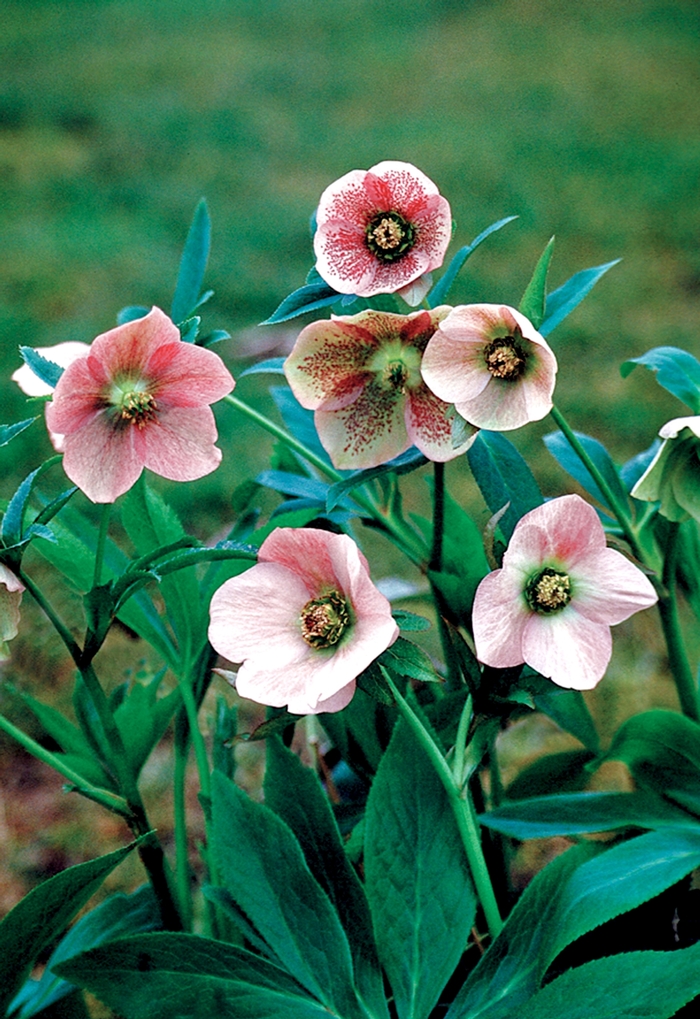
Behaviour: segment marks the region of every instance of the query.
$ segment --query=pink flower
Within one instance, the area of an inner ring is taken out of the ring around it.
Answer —
[[[0,661],[6,661],[10,656],[7,642],[17,635],[20,617],[19,607],[24,586],[10,569],[0,563]]]
[[[455,307],[441,323],[425,352],[421,370],[427,386],[442,399],[454,403],[459,414],[478,428],[505,431],[517,428],[528,422],[541,419],[551,410],[557,363],[551,348],[526,317],[513,308],[501,305],[477,304]]]
[[[594,509],[576,494],[551,500],[526,514],[516,526],[503,560],[502,568],[489,574],[478,587],[473,608],[473,629],[477,657],[484,664],[502,669],[525,663],[564,688],[592,689],[603,676],[612,654],[610,627],[658,601],[650,581],[623,555],[606,547],[605,533]]]
[[[453,447],[452,440],[453,408],[430,392],[421,378],[420,366],[423,351],[449,309],[444,306],[429,311],[415,312],[407,316],[368,310],[353,316],[336,317],[312,323],[303,330],[285,364],[285,374],[295,396],[305,408],[315,410],[315,423],[321,441],[337,468],[370,468],[391,460],[414,444],[428,458],[435,461],[447,461],[463,452],[473,440],[475,429],[459,447]]]
[[[242,662],[237,674],[236,689],[242,697],[276,707],[287,705],[290,713],[301,714],[338,711],[348,705],[355,691],[355,678],[395,641],[399,632],[387,600],[371,582],[367,561],[351,538],[317,529],[277,528],[260,546],[258,563],[243,574],[225,582],[212,597],[209,639],[214,648],[231,662]]]
[[[396,161],[384,161],[367,170],[353,170],[328,186],[321,196],[317,212],[317,228],[314,238],[317,271],[329,285],[339,292],[368,297],[382,293],[400,292],[425,274],[441,265],[451,237],[451,216],[449,204],[439,193],[436,185],[412,164]]]
[[[154,307],[146,317],[126,323],[95,338],[87,355],[71,363],[61,376],[46,414],[49,431],[63,436],[65,474],[94,502],[111,503],[133,485],[145,467],[168,479],[182,481],[198,479],[216,469],[221,459],[221,452],[214,444],[218,433],[209,404],[224,397],[233,387],[235,382],[217,354],[181,341],[177,326],[159,309]]]

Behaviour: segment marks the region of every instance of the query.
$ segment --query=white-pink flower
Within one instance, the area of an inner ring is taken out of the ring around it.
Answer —
[[[10,654],[7,642],[17,635],[20,617],[19,608],[24,586],[11,570],[3,564],[0,564],[0,661],[5,661],[9,658]]]
[[[94,502],[110,503],[132,486],[145,467],[166,478],[179,481],[195,480],[213,471],[221,461],[221,452],[214,444],[218,434],[210,404],[230,393],[235,382],[217,354],[181,340],[177,326],[159,309],[154,307],[146,317],[126,323],[95,338],[87,355],[72,362],[62,374],[46,412],[48,431],[62,435],[65,474]]]
[[[317,228],[314,238],[317,270],[324,280],[338,292],[368,297],[382,293],[401,292],[405,287],[409,304],[416,298],[415,281],[441,265],[451,237],[451,214],[449,204],[439,193],[435,184],[413,165],[398,161],[384,161],[367,170],[352,170],[327,187],[321,197],[317,211]]]
[[[286,705],[292,714],[305,714],[340,711],[354,695],[356,677],[396,640],[399,632],[388,602],[371,581],[367,561],[351,537],[316,529],[277,528],[261,545],[257,564],[244,573],[225,582],[212,596],[209,639],[214,649],[231,662],[240,663],[235,687],[241,696],[266,705],[280,707]]]
[[[556,358],[547,343],[526,317],[515,309],[504,305],[476,304],[455,307],[441,323],[425,352],[421,368],[426,385],[441,399],[454,404],[459,414],[476,427],[498,431],[507,431],[544,417],[551,409],[557,366]]]
[[[654,604],[658,598],[648,578],[619,552],[606,547],[605,533],[595,510],[576,494],[551,500],[526,514],[517,524],[500,568],[487,576],[478,586],[473,607],[473,629],[477,658],[484,664],[502,669],[526,663],[562,687],[584,690],[594,687],[604,674],[612,654],[611,626]]]

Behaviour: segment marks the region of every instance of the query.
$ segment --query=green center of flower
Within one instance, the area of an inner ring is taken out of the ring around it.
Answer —
[[[398,337],[387,337],[367,365],[367,370],[375,374],[382,388],[397,396],[403,395],[410,389],[417,387],[422,381],[420,371],[421,353],[416,347],[405,344]]]
[[[416,231],[414,226],[398,213],[394,212],[386,212],[377,215],[371,219],[366,228],[366,242],[369,249],[379,260],[390,263],[399,260],[409,252],[414,244]]]
[[[533,611],[543,614],[549,614],[559,611],[567,606],[571,600],[571,586],[569,576],[563,572],[547,567],[533,577],[528,583],[525,590],[525,596],[529,606]]]
[[[409,379],[410,373],[406,365],[401,360],[389,362],[382,371],[382,379],[388,387],[401,394],[406,393],[406,385]]]
[[[516,335],[496,338],[484,348],[484,359],[489,372],[496,378],[508,381],[516,381],[523,374],[526,364],[527,356]]]
[[[305,642],[310,646],[317,649],[325,649],[336,645],[341,639],[350,623],[350,616],[346,601],[338,591],[333,590],[326,595],[316,599],[311,600],[304,605],[300,615],[302,636]]]
[[[109,394],[108,402],[114,409],[119,423],[136,425],[140,429],[144,428],[147,424],[157,419],[158,406],[154,397],[146,388],[145,383],[140,380],[136,382],[127,381],[114,384]]]

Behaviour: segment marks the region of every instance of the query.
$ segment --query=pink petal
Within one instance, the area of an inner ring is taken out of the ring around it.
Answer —
[[[578,495],[567,495],[549,501],[525,514],[517,524],[503,559],[503,566],[533,572],[538,566],[555,566],[565,571],[572,569],[579,563],[604,550],[606,546],[605,533],[595,510]]]
[[[658,597],[649,579],[631,562],[620,553],[612,549],[606,548],[577,562],[575,568],[571,571],[572,599],[579,614],[592,621],[612,625],[622,622],[638,611],[649,607],[657,602]]]
[[[351,538],[345,535],[334,535],[332,541],[329,533],[312,528],[275,528],[261,545],[258,556],[260,562],[273,562],[283,566],[302,579],[309,593],[308,598],[316,597],[325,590],[342,587],[337,575],[333,547],[338,545],[345,555],[355,554],[368,572],[367,561]]]
[[[134,434],[139,429],[131,428],[115,430],[108,421],[106,412],[102,412],[76,432],[65,436],[63,465],[66,475],[95,503],[112,503],[132,486],[141,474],[144,464],[134,447]]]
[[[376,207],[365,186],[367,171],[361,170],[352,170],[328,186],[321,195],[316,215],[319,227],[332,220],[344,220],[349,223],[364,226],[368,218],[376,211]]]
[[[468,337],[457,339],[443,329],[443,321],[426,348],[421,366],[421,372],[427,386],[442,399],[450,403],[464,403],[475,398],[482,392],[492,379],[484,360],[484,341],[479,337]]]
[[[156,421],[150,422],[142,429],[132,426],[129,431],[136,432],[133,441],[145,467],[170,480],[187,481],[198,479],[215,470],[221,461],[221,450],[213,444],[218,436],[213,413],[209,407],[179,407],[160,411]]]
[[[171,406],[192,407],[208,405],[221,399],[233,390],[235,382],[218,355],[209,350],[181,341],[159,345],[144,366],[143,375],[146,380],[153,380],[151,391],[160,405],[165,401]]]
[[[355,294],[362,296],[371,296],[370,291],[374,294],[373,285],[377,262],[367,246],[364,226],[360,226],[338,219],[319,225],[314,236],[313,244],[316,257],[316,269],[327,284],[340,293]]]
[[[523,631],[522,644],[524,659],[529,665],[560,686],[581,690],[592,689],[603,676],[612,655],[612,640],[609,626],[585,618],[577,613],[572,604],[560,612],[547,615],[532,613]]]
[[[173,322],[157,307],[153,307],[148,315],[115,328],[97,337],[91,345],[91,357],[98,361],[109,378],[122,377],[140,377],[143,367],[159,346],[180,341],[179,331]]]
[[[101,370],[100,364],[88,356],[74,362],[65,369],[56,387],[52,401],[46,407],[46,419],[48,428],[53,432],[69,434],[83,427],[94,419],[96,415],[104,413],[105,405],[101,393],[106,381]]]
[[[525,660],[522,645],[523,632],[532,614],[524,598],[525,578],[516,571],[501,569],[491,573],[482,580],[477,588],[472,611],[472,624],[477,658],[485,664],[498,668],[505,668],[522,664]]]
[[[26,589],[23,584],[15,574],[6,566],[0,563],[0,586],[4,586],[9,593],[22,592]]]
[[[472,427],[466,439],[458,446],[454,446],[452,440],[452,407],[433,394],[427,387],[423,385],[409,391],[406,403],[405,417],[409,440],[430,460],[438,462],[448,461],[465,452],[473,442],[478,431]]]
[[[366,385],[354,403],[345,408],[330,411],[320,410],[315,411],[315,422],[320,441],[329,454],[335,467],[341,469],[362,469],[377,466],[388,461],[406,450],[410,445],[405,422],[404,411],[405,397],[373,380]]]
[[[296,398],[306,409],[316,409],[322,405],[328,410],[341,408],[354,401],[370,377],[365,368],[378,349],[379,343],[370,328],[377,313],[362,313],[357,316],[331,319],[312,323],[302,330],[284,366],[285,374]]]
[[[398,289],[396,293],[404,299],[409,306],[414,307],[419,305],[432,287],[433,281],[432,273],[428,272],[405,286]]]

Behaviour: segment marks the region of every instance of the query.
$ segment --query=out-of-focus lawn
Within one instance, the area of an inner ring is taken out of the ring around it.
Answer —
[[[451,203],[457,224],[451,254],[496,219],[513,213],[521,217],[478,250],[453,290],[453,303],[478,300],[517,304],[538,255],[551,234],[557,234],[552,286],[584,267],[623,258],[551,339],[561,363],[557,401],[575,426],[606,441],[620,460],[647,446],[661,423],[683,411],[640,370],[623,383],[618,364],[654,345],[674,344],[700,354],[700,180],[700,12],[694,0],[480,0],[68,0],[4,0],[0,10],[0,419],[4,424],[29,415],[21,395],[7,377],[19,363],[17,346],[90,339],[114,324],[117,309],[131,303],[169,305],[181,247],[196,201],[206,195],[215,228],[209,282],[217,294],[206,310],[205,326],[228,328],[235,336],[218,348],[237,373],[236,356],[291,337],[253,329],[304,277],[312,262],[308,224],[321,190],[341,174],[388,158],[412,161],[434,180]],[[232,490],[258,468],[271,443],[228,408],[217,408],[225,465],[195,487],[167,485],[169,496],[200,530],[210,533],[227,519]],[[39,423],[1,452],[2,497],[51,450]],[[18,639],[20,677],[41,666],[65,701],[69,673],[58,649],[26,635]],[[540,435],[554,427],[545,421],[512,437],[531,456],[546,494],[560,494],[568,483],[540,447]],[[640,631],[629,628],[626,647],[612,663],[622,685]],[[449,465],[452,490],[471,500],[467,463]],[[267,407],[261,382],[244,378],[237,391]],[[376,577],[391,572],[395,559],[371,559]],[[149,780],[160,798],[157,757]],[[602,692],[597,698],[601,713],[613,711]],[[425,491],[424,481],[409,478],[410,491]],[[201,495],[200,507],[192,517],[192,491]],[[655,702],[674,702],[665,686]]]

